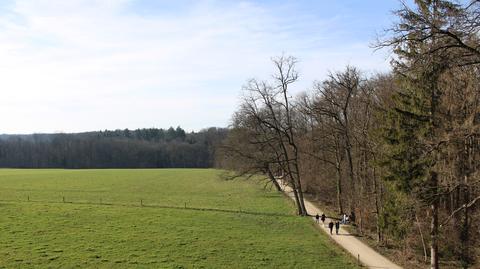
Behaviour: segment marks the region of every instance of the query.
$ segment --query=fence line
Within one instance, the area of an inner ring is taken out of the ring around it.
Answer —
[[[62,201],[40,200],[33,200],[29,195],[26,201],[22,200],[6,199],[0,199],[0,202],[7,203],[27,203],[50,204],[72,204],[85,205],[108,206],[128,207],[137,208],[148,208],[171,209],[181,210],[200,211],[218,212],[239,214],[256,215],[270,216],[281,217],[295,217],[295,215],[278,213],[268,212],[249,211],[244,209],[243,210],[240,206],[239,210],[229,209],[210,208],[200,207],[195,207],[187,206],[186,201],[183,206],[166,205],[156,204],[146,204],[143,199],[140,199],[138,204],[130,203],[114,203],[102,201],[101,197],[99,200],[101,202],[94,202],[84,201],[86,202],[78,201],[68,201],[63,195]]]

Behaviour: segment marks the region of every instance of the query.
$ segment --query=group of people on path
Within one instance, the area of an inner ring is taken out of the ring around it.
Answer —
[[[336,235],[340,234],[339,233],[340,223],[339,221],[336,221],[335,224],[331,218],[330,221],[328,225],[330,232],[331,236],[333,233],[333,227],[335,227]],[[323,212],[321,216],[317,213],[315,217],[316,221],[316,223],[319,223],[320,219],[324,225],[325,224],[326,216]]]
[[[348,215],[345,213],[342,214],[342,219],[341,223],[343,224],[347,224],[351,222],[354,223],[355,221],[355,213],[352,211],[350,215]]]

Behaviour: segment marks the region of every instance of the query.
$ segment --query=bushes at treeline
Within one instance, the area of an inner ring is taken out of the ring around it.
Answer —
[[[148,129],[103,131],[80,133],[71,133],[19,135],[0,135],[0,167],[31,168],[175,168],[179,167],[198,168],[213,167],[215,147],[225,136],[228,130],[219,128],[211,128],[196,132],[186,133],[181,127],[162,129],[152,128]]]

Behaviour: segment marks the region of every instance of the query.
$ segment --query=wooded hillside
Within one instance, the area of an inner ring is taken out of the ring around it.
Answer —
[[[296,70],[297,61],[294,57],[282,56],[273,59],[273,75],[271,80],[252,79],[244,86],[241,105],[234,114],[233,127],[222,148],[221,165],[234,171],[239,175],[264,175],[265,181],[277,185],[280,177],[295,191],[299,215],[305,215],[302,194],[306,194],[330,206],[339,214],[344,212],[355,216],[355,223],[359,233],[375,239],[381,248],[397,250],[396,259],[408,268],[429,263],[432,268],[439,268],[441,264],[455,268],[479,268],[480,244],[480,6],[480,1],[469,1],[463,5],[452,1],[434,0],[417,0],[413,6],[405,5],[395,13],[396,19],[391,29],[376,42],[376,48],[392,50],[392,73],[367,75],[357,68],[350,66],[332,73],[324,80],[315,82],[308,92],[292,97],[290,91],[301,75]]]

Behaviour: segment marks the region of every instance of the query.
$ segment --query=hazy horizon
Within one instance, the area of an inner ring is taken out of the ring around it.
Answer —
[[[188,1],[153,1],[133,0],[111,1],[1,1],[0,6],[0,50],[2,79],[0,79],[0,111],[4,116],[0,129],[1,134],[66,133],[105,130],[179,126],[188,131],[214,126],[226,127],[237,104],[241,87],[250,77],[269,78],[272,68],[270,59],[283,53],[297,57],[299,61],[300,81],[294,88],[294,93],[307,90],[314,80],[322,80],[328,72],[343,69],[347,64],[355,66],[368,73],[389,71],[389,59],[386,51],[375,52],[369,47],[376,35],[392,24],[391,11],[400,5],[397,0],[361,2],[352,0],[339,3],[328,1]]]

